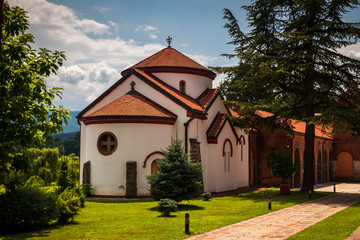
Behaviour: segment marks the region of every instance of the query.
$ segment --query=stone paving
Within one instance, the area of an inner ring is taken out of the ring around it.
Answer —
[[[233,240],[244,239],[244,240],[267,239],[278,240],[285,239],[322,220],[360,201],[360,184],[350,183],[336,183],[336,190],[337,194],[332,195],[318,199],[313,200],[293,206],[240,222],[188,238],[189,240],[208,239]],[[333,183],[314,186],[317,191],[333,191]]]

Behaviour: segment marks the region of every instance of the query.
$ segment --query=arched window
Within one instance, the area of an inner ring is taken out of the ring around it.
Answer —
[[[97,146],[98,150],[101,154],[106,156],[111,154],[116,150],[117,146],[117,141],[116,137],[113,133],[109,132],[105,132],[99,135],[101,136],[98,137]]]
[[[232,144],[230,140],[228,139],[227,138],[224,142],[223,147],[224,165],[224,172],[230,172],[230,164],[231,158],[233,154]]]
[[[182,79],[179,83],[179,90],[180,92],[185,94],[186,92],[186,82],[183,80]]]
[[[159,170],[160,172],[160,169],[157,163],[157,160],[159,159],[155,159],[151,164],[151,175],[153,175],[157,173]]]
[[[296,148],[295,153],[294,159],[295,157],[295,162],[294,164],[296,168],[296,170],[294,174],[294,186],[296,187],[300,187],[301,185],[301,167],[300,152],[298,148]]]

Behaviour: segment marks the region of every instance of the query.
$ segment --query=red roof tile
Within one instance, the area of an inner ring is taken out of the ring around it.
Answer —
[[[200,106],[196,100],[187,95],[181,93],[176,89],[170,86],[154,76],[154,75],[150,74],[138,69],[134,69],[135,73],[136,72],[145,78],[153,84],[160,90],[165,92],[168,96],[175,98],[175,100],[181,103],[187,107],[191,110],[199,111],[200,112],[204,112],[204,109]]]
[[[322,125],[316,124],[315,129],[315,136],[317,137],[332,138],[331,133],[332,129],[328,128],[322,129]],[[306,123],[302,121],[291,119],[290,119],[292,124],[293,130],[296,132],[300,133],[305,134],[306,127]],[[273,114],[265,111],[259,110],[258,109],[255,113],[261,117],[265,118],[273,116]]]
[[[221,128],[221,127],[225,122],[227,114],[219,113],[215,118],[211,125],[210,126],[207,132],[207,137],[210,138],[216,138],[218,133]]]
[[[218,89],[207,89],[197,100],[201,106],[205,109],[207,108],[209,104],[213,99],[219,91]]]
[[[173,72],[175,69],[175,72],[183,72],[190,73],[207,76],[212,79],[216,77],[215,73],[198,63],[173,48],[169,47],[158,52],[125,70],[121,73],[123,76],[129,72],[130,70],[135,68],[143,70],[147,72]]]
[[[88,118],[110,116],[114,116],[118,117],[122,116],[133,117],[144,117],[167,118],[176,118],[176,115],[149,99],[134,90],[119,98],[103,107],[92,113],[83,118]]]

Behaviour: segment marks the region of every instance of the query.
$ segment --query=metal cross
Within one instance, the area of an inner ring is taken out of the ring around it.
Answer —
[[[116,143],[113,139],[112,141],[112,136],[108,134],[103,137],[101,142],[101,146],[106,147],[106,152],[108,152],[112,151],[112,150],[116,144]],[[106,140],[104,139],[105,137],[106,139]]]
[[[168,47],[171,47],[171,43],[172,39],[169,35],[168,38],[166,40],[168,43]]]
[[[135,90],[135,86],[136,84],[133,80],[130,84],[131,88],[131,90]]]

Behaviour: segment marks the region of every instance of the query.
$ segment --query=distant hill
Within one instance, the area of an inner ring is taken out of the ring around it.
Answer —
[[[65,126],[63,126],[64,131],[63,132],[59,132],[58,134],[65,133],[71,133],[80,131],[80,127],[77,121],[77,120],[76,116],[78,115],[80,111],[71,111],[70,113],[71,119],[67,119],[67,125]]]

